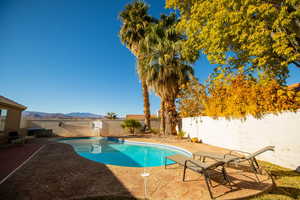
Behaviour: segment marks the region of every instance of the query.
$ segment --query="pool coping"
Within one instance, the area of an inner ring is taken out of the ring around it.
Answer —
[[[169,148],[171,150],[180,151],[184,154],[188,154],[192,159],[193,153],[183,148],[177,146],[165,144],[149,142],[134,141],[130,140],[126,140],[122,138],[122,140],[116,137],[66,137],[68,138],[60,138],[55,140],[55,142],[65,144],[72,146],[73,149],[76,153],[77,154],[85,159],[90,160],[90,161],[100,163],[105,165],[121,167],[138,168],[156,168],[161,167],[164,165],[156,166],[149,166],[145,167],[129,166],[113,165],[113,164],[104,163],[89,159],[81,155],[77,152],[76,151],[72,145],[67,143],[61,142],[58,141],[64,141],[62,140],[66,139],[66,141],[70,140],[83,139],[97,139],[102,138],[109,139],[107,138],[114,139],[109,141],[116,141],[117,143],[124,144],[124,143],[129,144],[138,144],[143,145],[147,144],[148,146],[165,147]]]
[[[192,157],[193,155],[194,154],[189,151],[183,148],[177,146],[165,144],[155,143],[148,142],[132,141],[125,140],[127,144],[128,143],[143,144],[149,144],[153,146],[159,146],[168,147],[172,149],[172,148],[178,150],[182,151],[188,154]]]

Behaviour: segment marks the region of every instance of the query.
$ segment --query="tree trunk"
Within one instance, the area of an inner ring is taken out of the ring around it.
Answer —
[[[145,116],[144,122],[146,127],[145,130],[151,130],[150,114],[150,110],[149,93],[147,84],[145,80],[142,80],[142,86],[144,102],[144,118]],[[132,53],[133,53],[137,60],[138,62],[142,57],[142,56],[139,51],[139,44],[137,43],[133,43],[129,48]]]
[[[150,130],[151,130],[150,113],[150,109],[149,96],[148,87],[145,81],[142,81],[142,85],[144,101],[144,115],[145,117],[144,122],[146,126],[147,129]]]
[[[160,111],[160,133],[161,135],[165,135],[165,102],[162,98],[161,100]]]
[[[177,113],[175,103],[175,99],[173,98],[168,98],[168,100],[166,100],[166,111],[167,115],[166,120],[166,133],[169,135],[176,135],[177,133],[176,129],[177,121]]]

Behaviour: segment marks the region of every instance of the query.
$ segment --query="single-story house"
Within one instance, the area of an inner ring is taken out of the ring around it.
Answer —
[[[7,143],[8,133],[12,131],[19,131],[20,129],[20,125],[21,121],[22,113],[27,107],[24,106],[16,102],[5,97],[0,95],[0,144],[3,143]]]

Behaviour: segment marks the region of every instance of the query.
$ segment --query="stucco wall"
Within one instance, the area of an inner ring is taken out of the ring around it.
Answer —
[[[108,136],[123,136],[128,135],[128,131],[127,133],[121,126],[121,124],[123,120],[103,120],[103,128],[101,131],[101,135]],[[159,129],[159,124],[160,124],[159,120],[151,120],[151,127],[155,129]],[[140,122],[143,126],[144,123],[145,122],[141,120]],[[139,133],[139,131],[136,132]]]
[[[22,120],[21,127],[24,128],[39,128],[52,129],[54,134],[59,135],[57,136],[69,137],[90,136],[97,136],[99,135],[99,131],[92,128],[92,122],[97,120],[76,120],[63,119],[65,120],[59,119],[51,119],[43,120],[45,119],[37,120],[27,120],[23,118]],[[60,125],[61,121],[63,123]]]
[[[125,131],[120,127],[123,120],[113,120],[103,119],[99,120],[89,119],[50,119],[44,120],[46,119],[36,120],[29,120],[23,117],[21,124],[21,128],[39,128],[52,129],[55,134],[59,136],[67,137],[90,136],[124,136],[129,134]],[[102,121],[102,129],[94,129],[92,123],[96,121]],[[153,119],[152,123],[152,127],[158,129],[159,127],[159,121]],[[62,125],[60,127],[59,125],[62,121]],[[143,123],[142,121],[139,122]]]
[[[182,129],[191,137],[197,137],[205,143],[230,149],[236,149],[249,152],[253,152],[265,146],[270,145],[275,146],[275,152],[267,152],[259,156],[258,158],[264,160],[289,168],[295,169],[300,166],[300,127],[299,129],[300,121],[300,110],[296,113],[286,112],[279,115],[275,115],[271,114],[266,116],[262,119],[256,119],[251,116],[246,119],[246,121],[236,120],[227,120],[223,118],[215,119],[208,117],[184,118],[182,121]]]

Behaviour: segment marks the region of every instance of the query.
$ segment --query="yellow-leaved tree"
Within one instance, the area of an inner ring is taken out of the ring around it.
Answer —
[[[253,70],[262,71],[280,80],[284,81],[288,74],[288,68],[289,64],[300,67],[300,0],[236,0],[232,1],[224,0],[166,0],[166,7],[180,10],[181,20],[176,28],[186,34],[188,39],[185,44],[185,57],[195,56],[193,50],[198,50],[206,55],[211,63],[231,65],[231,69],[242,65],[246,66],[247,70]]]
[[[214,77],[210,79],[205,87],[196,80],[193,80],[182,89],[179,103],[180,115],[183,117],[187,117],[203,115],[214,117],[239,118],[244,118],[249,115],[259,118],[266,114],[273,113],[279,113],[283,111],[297,111],[300,107],[300,93],[292,90],[285,86],[280,85],[275,79],[269,79],[263,76],[257,79],[254,78],[243,73],[225,73],[224,71],[220,73],[216,73]]]

